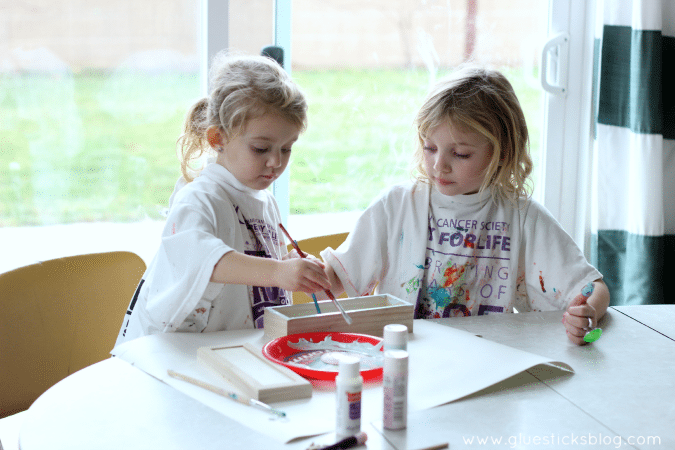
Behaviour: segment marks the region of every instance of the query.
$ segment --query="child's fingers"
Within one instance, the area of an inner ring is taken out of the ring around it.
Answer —
[[[316,261],[305,259],[302,262],[306,264],[302,273],[300,274],[299,279],[302,291],[310,293],[330,288],[330,283],[328,277],[323,269],[323,265]]]
[[[322,279],[318,277],[310,276],[301,281],[301,291],[308,293],[312,293],[330,288],[330,284],[327,281],[327,279]]]
[[[323,269],[325,266],[322,260],[311,254],[307,253],[305,253],[305,257],[304,257],[307,261],[311,261],[317,264]],[[296,249],[293,249],[287,254],[286,259],[298,259],[303,258],[299,254]]]
[[[570,303],[570,307],[581,306],[579,305],[586,304],[588,297],[585,296],[581,294],[578,294]]]
[[[575,318],[566,317],[564,321],[564,326],[567,332],[575,336],[583,337],[586,331],[585,329],[588,324],[588,319],[585,319],[585,321],[579,321]]]
[[[563,321],[567,336],[569,340],[578,345],[585,345],[584,337],[587,331],[583,326],[574,325],[579,323],[577,317],[571,316],[566,313],[565,314]],[[588,320],[586,317],[586,325],[588,324]]]
[[[325,265],[322,260],[318,259],[318,258],[311,254],[307,253],[306,259],[307,259],[316,263],[323,269],[325,266]]]
[[[563,323],[569,340],[578,345],[585,345],[584,337],[586,333],[597,326],[597,322],[595,318],[595,310],[592,306],[585,304],[577,306],[570,306],[563,316]]]
[[[595,307],[587,304],[577,306],[570,306],[564,316],[564,322],[570,321],[573,326],[580,328],[593,328],[597,326]],[[589,318],[590,320],[590,326],[589,323]]]
[[[569,340],[577,345],[585,345],[586,343],[583,338],[583,336],[578,336],[567,331],[567,336]]]
[[[283,288],[292,291],[301,291],[309,293],[329,288],[330,284],[327,276],[322,266],[316,262],[303,258],[293,258],[283,262],[278,278],[278,285]]]
[[[582,290],[580,294],[575,297],[570,304],[562,319],[568,338],[577,345],[581,345],[585,344],[584,338],[587,332],[593,329],[597,324],[595,308],[587,303],[589,298],[593,295],[594,287],[594,283],[588,283]]]

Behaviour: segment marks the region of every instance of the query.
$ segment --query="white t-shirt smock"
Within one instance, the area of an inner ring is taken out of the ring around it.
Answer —
[[[415,304],[415,318],[436,318],[513,312],[563,310],[588,282],[602,278],[601,274],[587,262],[577,245],[545,208],[531,199],[523,199],[516,208],[507,202],[495,202],[487,195],[446,196],[424,183],[396,185],[372,203],[362,215],[344,243],[337,250],[327,249],[320,254],[335,271],[349,296],[366,295],[375,288],[375,293],[388,293]]]
[[[268,190],[254,190],[243,185],[223,166],[212,163],[206,166],[194,181],[187,183],[180,178],[171,197],[169,212],[163,232],[160,248],[143,276],[125,317],[117,340],[117,344],[145,335],[162,332],[183,331],[199,332],[257,328],[263,328],[264,307],[290,304],[291,294],[280,288],[213,283],[209,281],[215,265],[227,252],[236,251],[250,255],[280,260],[288,253],[279,232],[280,212],[273,196]]]

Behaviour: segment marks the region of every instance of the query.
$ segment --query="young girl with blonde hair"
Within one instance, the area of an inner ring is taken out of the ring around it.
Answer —
[[[532,164],[528,149],[528,131],[523,113],[512,86],[500,72],[478,68],[464,68],[434,85],[416,116],[419,144],[415,154],[417,181],[391,187],[367,208],[344,243],[336,250],[329,248],[321,252],[335,295],[346,290],[349,296],[364,295],[373,291],[390,294],[415,304],[415,318],[433,318],[530,311],[567,310],[563,320],[570,341],[581,344],[590,322],[594,326],[604,314],[609,303],[609,294],[600,273],[586,261],[580,249],[545,208],[530,198],[528,185]],[[578,295],[591,282],[594,292],[587,299]]]
[[[180,331],[202,332],[262,327],[264,307],[291,303],[290,291],[314,292],[330,286],[322,264],[315,259],[300,259],[296,253],[288,254],[278,224],[282,221],[275,199],[267,189],[284,171],[289,161],[292,146],[306,126],[307,103],[302,92],[278,64],[269,58],[254,56],[232,56],[222,53],[214,59],[210,76],[210,95],[196,103],[187,114],[184,133],[179,140],[182,174],[170,199],[170,207],[159,250],[143,276],[124,319],[117,343],[152,333]],[[214,156],[202,169],[195,169],[195,162],[208,153]]]

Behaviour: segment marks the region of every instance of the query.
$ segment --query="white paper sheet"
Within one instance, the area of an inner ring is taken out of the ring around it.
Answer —
[[[124,344],[113,350],[112,354],[132,364],[151,375],[231,418],[285,443],[297,438],[333,432],[335,423],[335,400],[332,385],[315,386],[312,398],[273,404],[275,408],[286,412],[287,418],[277,419],[266,413],[168,376],[168,368],[226,389],[232,389],[223,378],[197,361],[197,348],[205,346],[226,345],[238,345],[249,342],[261,348],[265,343],[262,330],[242,330],[240,331],[197,334],[187,333],[171,333],[146,336]],[[552,365],[566,371],[573,371],[569,365],[483,339],[465,331],[418,319],[414,324],[414,333],[409,334],[409,411],[425,409],[460,399],[538,365]],[[379,382],[364,385],[362,397],[362,424],[382,420],[382,388]]]

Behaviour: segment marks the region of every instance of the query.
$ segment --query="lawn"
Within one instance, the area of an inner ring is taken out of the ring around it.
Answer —
[[[184,113],[199,94],[197,74],[108,74],[85,72],[65,75],[0,75],[0,227],[95,221],[129,222],[145,218],[160,219],[179,173],[175,142],[181,131]],[[307,95],[310,105],[308,129],[294,147],[290,168],[290,201],[292,214],[362,210],[384,187],[409,178],[409,163],[414,146],[413,117],[429,85],[429,73],[421,70],[334,70],[330,71],[297,71],[292,74]],[[531,133],[533,154],[538,155],[541,115],[540,92],[517,71],[507,70],[526,112]]]

